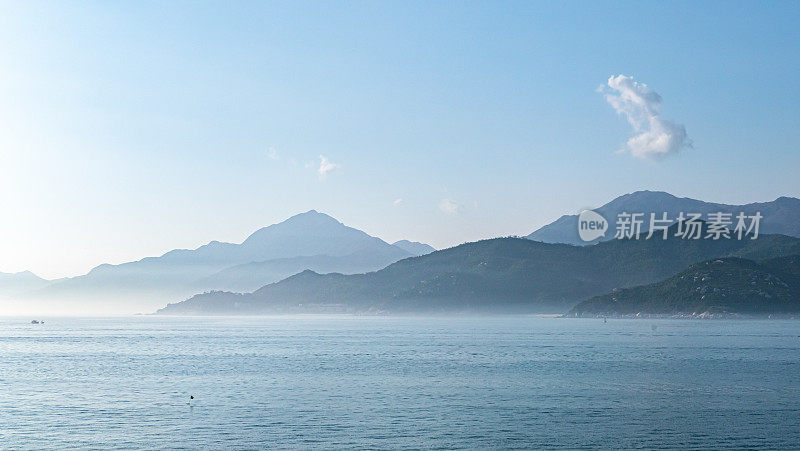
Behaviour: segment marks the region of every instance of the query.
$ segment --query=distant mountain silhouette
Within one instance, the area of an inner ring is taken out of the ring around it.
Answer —
[[[346,226],[328,215],[312,210],[294,216],[280,223],[259,229],[240,244],[213,241],[194,250],[173,250],[159,257],[149,257],[138,261],[116,265],[102,264],[85,275],[64,280],[34,292],[30,296],[41,299],[76,300],[99,299],[108,302],[122,302],[147,308],[161,305],[168,300],[189,296],[201,287],[209,289],[235,289],[241,287],[260,286],[311,267],[342,272],[376,270],[412,254],[359,230]],[[260,276],[266,277],[258,282]]]
[[[383,268],[403,258],[412,256],[405,251],[396,247],[378,247],[374,249],[364,250],[347,255],[341,256],[319,255],[274,259],[261,262],[252,262],[227,268],[200,280],[195,285],[196,292],[211,290],[223,290],[239,292],[249,292],[257,289],[266,284],[281,280],[305,270],[310,270],[321,273],[327,273],[334,272],[346,274],[355,274],[368,272]]]
[[[681,315],[700,316],[724,314],[740,314],[755,315],[800,313],[800,254],[766,260],[760,264],[754,261],[740,258],[726,258],[707,261],[693,265],[684,271],[663,281],[647,285],[618,290],[581,302],[569,312],[568,316],[666,315]]]
[[[306,271],[279,282],[265,286],[250,294],[219,292],[204,293],[160,310],[160,314],[249,314],[335,311],[350,312],[492,312],[563,313],[582,300],[619,288],[647,284],[670,277],[693,263],[714,258],[733,256],[758,260],[800,252],[800,239],[779,235],[762,235],[756,240],[747,239],[695,240],[674,237],[677,225],[673,225],[669,239],[614,240],[591,246],[551,244],[516,238],[501,238],[469,243],[418,257],[404,259],[376,272],[355,275],[323,274]]]
[[[427,244],[413,241],[405,240],[401,240],[394,243],[393,242],[393,246],[398,247],[406,251],[415,256],[419,256],[427,254],[435,251],[436,249],[431,246]]]
[[[41,278],[29,271],[14,273],[0,273],[0,298],[7,298],[17,296],[28,291],[40,289],[45,287],[53,282]]]
[[[664,212],[668,213],[668,218],[675,220],[680,212],[702,214],[705,220],[708,213],[732,213],[734,217],[741,212],[750,215],[760,212],[763,217],[760,228],[760,233],[779,234],[796,237],[800,237],[800,198],[781,197],[771,202],[754,203],[743,205],[732,205],[713,203],[687,198],[679,198],[666,192],[648,191],[639,191],[621,196],[594,210],[605,218],[609,223],[609,229],[601,240],[609,240],[614,238],[616,220],[619,213],[645,213],[643,231],[649,230],[650,213],[655,213],[658,219]],[[586,245],[578,236],[578,215],[565,215],[528,235],[528,239],[550,243],[562,243],[580,245]]]

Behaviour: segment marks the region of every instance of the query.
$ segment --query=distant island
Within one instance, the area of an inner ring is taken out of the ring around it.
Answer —
[[[724,258],[707,261],[693,265],[684,271],[663,281],[647,285],[615,290],[610,293],[594,297],[575,306],[566,316],[584,317],[601,316],[638,316],[647,315],[709,317],[735,315],[787,315],[800,313],[800,254],[766,260],[761,263],[741,258]]]

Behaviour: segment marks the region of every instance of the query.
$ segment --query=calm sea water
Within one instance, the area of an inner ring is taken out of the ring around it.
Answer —
[[[140,317],[101,319],[48,318],[44,325],[30,325],[28,319],[0,318],[0,442],[3,448],[334,448],[643,448],[800,447],[800,321],[608,320],[540,318],[431,318],[318,317],[178,318]]]

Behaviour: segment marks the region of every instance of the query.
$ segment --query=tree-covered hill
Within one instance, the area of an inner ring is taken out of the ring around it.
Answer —
[[[692,265],[686,270],[663,281],[641,286],[616,290],[580,303],[569,312],[567,316],[667,315],[758,314],[777,314],[800,313],[800,254],[766,260],[762,263],[740,258],[724,258],[711,260]]]

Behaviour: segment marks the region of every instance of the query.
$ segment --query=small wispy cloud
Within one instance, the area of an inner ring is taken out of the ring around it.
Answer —
[[[624,114],[637,135],[627,140],[626,148],[620,151],[630,152],[633,157],[648,159],[659,159],[679,152],[684,148],[691,148],[692,144],[683,125],[661,118],[659,112],[662,100],[661,96],[654,91],[650,90],[646,84],[635,81],[633,77],[620,74],[609,78],[606,87],[598,88],[598,91],[605,94],[605,100],[620,114]]]
[[[459,213],[461,209],[461,205],[453,200],[448,198],[444,198],[439,202],[438,207],[440,211],[446,214],[453,215]]]
[[[393,201],[393,206],[396,207],[400,206],[403,202],[403,200],[402,198],[398,198]]]
[[[338,164],[330,162],[325,156],[321,155],[319,157],[320,162],[319,166],[317,170],[320,180],[325,179],[328,174],[342,167]]]
[[[267,152],[268,157],[273,160],[280,160],[280,155],[279,157],[277,150],[271,147],[270,147]]]

